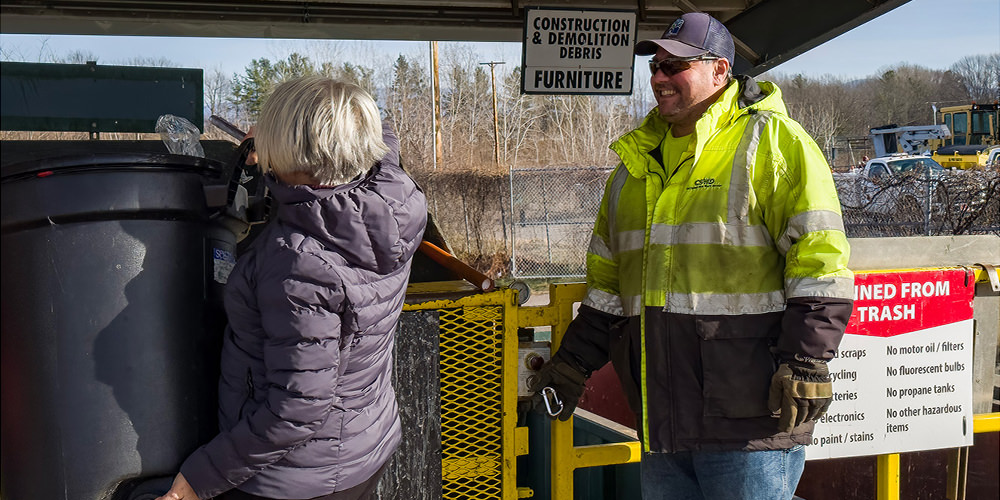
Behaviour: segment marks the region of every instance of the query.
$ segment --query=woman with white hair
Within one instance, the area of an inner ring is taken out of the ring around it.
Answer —
[[[280,204],[276,217],[239,259],[227,283],[224,301],[229,322],[225,332],[219,387],[220,434],[185,460],[169,492],[161,499],[301,499],[352,500],[369,498],[401,437],[395,394],[390,381],[394,334],[413,257],[426,225],[426,200],[416,184],[399,167],[399,140],[382,124],[373,98],[355,85],[313,75],[279,84],[265,103],[254,135],[259,164],[266,172],[272,197]]]

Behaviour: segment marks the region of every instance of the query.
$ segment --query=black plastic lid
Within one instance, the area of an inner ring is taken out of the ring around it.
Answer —
[[[109,170],[161,170],[186,171],[209,177],[218,177],[224,172],[224,165],[218,161],[199,157],[158,153],[92,153],[34,159],[2,166],[0,181],[4,183],[34,177],[41,177],[86,171]]]

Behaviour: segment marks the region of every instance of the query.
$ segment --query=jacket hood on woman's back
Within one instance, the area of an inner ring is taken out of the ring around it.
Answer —
[[[350,265],[383,274],[396,270],[412,256],[420,242],[426,214],[423,196],[416,184],[402,170],[399,163],[399,142],[391,135],[385,138],[391,151],[377,164],[359,178],[345,184],[333,187],[300,185],[292,186],[268,178],[272,195],[279,203],[278,218],[284,223],[298,228],[345,258]]]

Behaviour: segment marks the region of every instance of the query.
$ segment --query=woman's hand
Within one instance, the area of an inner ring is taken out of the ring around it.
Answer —
[[[155,500],[200,500],[192,488],[183,475],[179,473],[175,478],[169,491],[162,496]]]

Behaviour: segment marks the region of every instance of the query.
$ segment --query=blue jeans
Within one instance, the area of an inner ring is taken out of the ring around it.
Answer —
[[[642,500],[787,500],[791,499],[804,469],[805,453],[804,447],[800,445],[787,450],[747,452],[743,451],[655,453],[644,453],[641,463]]]

